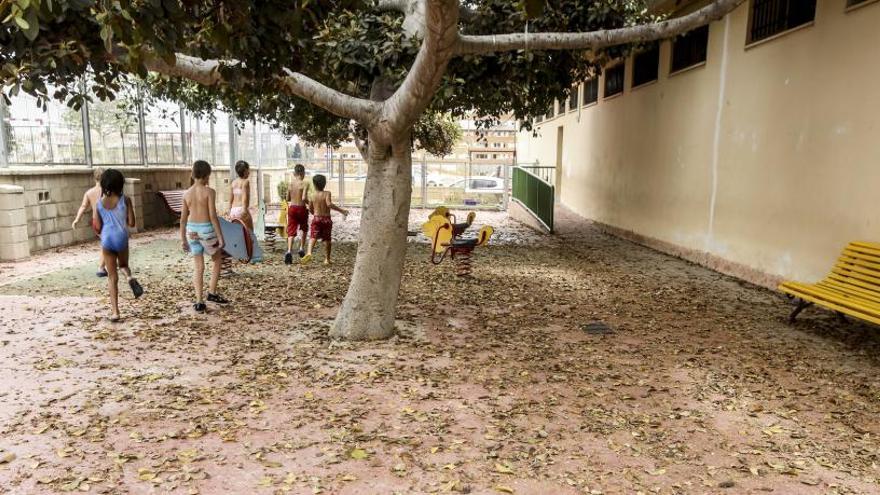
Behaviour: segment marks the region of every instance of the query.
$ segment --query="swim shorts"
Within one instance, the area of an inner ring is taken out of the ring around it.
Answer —
[[[219,242],[211,222],[187,222],[186,228],[187,238],[190,254],[194,256],[206,254],[213,255],[219,250]]]
[[[288,207],[287,218],[287,236],[295,236],[298,229],[306,233],[309,229],[308,216],[309,216],[308,209],[303,205],[293,205]]]
[[[330,216],[316,216],[313,217],[311,225],[310,235],[311,239],[315,239],[327,242],[331,241],[332,227],[333,223]]]

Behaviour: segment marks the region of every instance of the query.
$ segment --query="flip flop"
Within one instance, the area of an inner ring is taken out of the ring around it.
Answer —
[[[115,316],[111,316],[108,318],[110,323],[117,323],[121,321],[122,320],[121,316],[117,315]]]
[[[143,288],[137,280],[133,278],[129,279],[129,284],[134,296],[136,299],[142,296],[144,292]]]
[[[96,272],[96,276],[100,278],[103,277],[107,277],[108,275],[108,271],[107,273],[106,269],[101,269]]]
[[[300,261],[301,264],[307,264],[311,261],[312,257],[312,255],[311,254],[307,254],[303,256]]]

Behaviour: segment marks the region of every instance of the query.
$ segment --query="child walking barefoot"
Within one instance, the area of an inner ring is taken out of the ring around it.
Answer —
[[[314,216],[311,224],[310,233],[310,239],[307,252],[301,260],[303,264],[311,262],[312,256],[312,251],[317,240],[323,241],[325,249],[325,256],[324,265],[330,264],[330,260],[332,237],[332,227],[331,210],[335,210],[347,217],[349,211],[339,207],[332,202],[331,193],[328,191],[324,191],[326,184],[326,177],[322,175],[317,175],[312,179],[316,190],[310,203],[312,212]]]
[[[194,310],[203,314],[207,308],[203,298],[204,272],[204,254],[211,256],[213,264],[207,300],[222,305],[229,301],[217,294],[218,279],[220,274],[224,243],[216,211],[216,192],[207,185],[211,172],[211,166],[205,161],[199,160],[193,163],[192,174],[193,184],[184,194],[180,225],[180,233],[183,250],[191,254],[194,261],[193,281],[195,294]]]
[[[102,252],[108,277],[111,306],[111,321],[116,322],[120,320],[120,315],[118,305],[118,272],[122,272],[127,279],[135,298],[139,298],[144,292],[143,288],[132,275],[129,267],[129,234],[128,227],[135,227],[135,213],[130,198],[123,195],[124,177],[118,170],[108,169],[102,173],[100,181],[102,196],[93,210],[93,224],[100,233]]]

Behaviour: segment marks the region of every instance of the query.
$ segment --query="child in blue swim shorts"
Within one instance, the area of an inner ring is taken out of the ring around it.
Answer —
[[[203,296],[204,274],[204,258],[205,254],[211,257],[213,264],[207,297],[207,301],[225,305],[229,301],[216,292],[221,269],[224,241],[216,211],[216,192],[207,186],[211,171],[210,163],[198,159],[193,165],[192,174],[193,184],[184,194],[180,228],[182,248],[193,256],[194,264],[193,284],[195,291],[195,301],[194,308],[196,312],[204,313],[207,309]]]
[[[187,221],[186,226],[187,240],[190,254],[194,256],[207,254],[212,257],[219,249],[219,242],[212,223],[210,222],[199,222]]]

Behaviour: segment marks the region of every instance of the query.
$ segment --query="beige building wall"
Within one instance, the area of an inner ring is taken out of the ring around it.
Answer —
[[[539,125],[537,138],[522,132],[518,139],[520,161],[539,160],[541,165],[556,165],[558,129],[562,129],[561,175],[559,181],[561,202],[583,216],[608,226],[615,232],[764,285],[772,285],[779,277],[814,280],[825,274],[844,245],[854,239],[880,241],[880,69],[876,51],[880,44],[880,1],[847,10],[845,0],[818,0],[815,23],[746,48],[749,1],[710,28],[707,64],[669,76],[671,43],[661,45],[659,81],[631,89],[632,62],[627,60],[625,94],[600,101]]]

